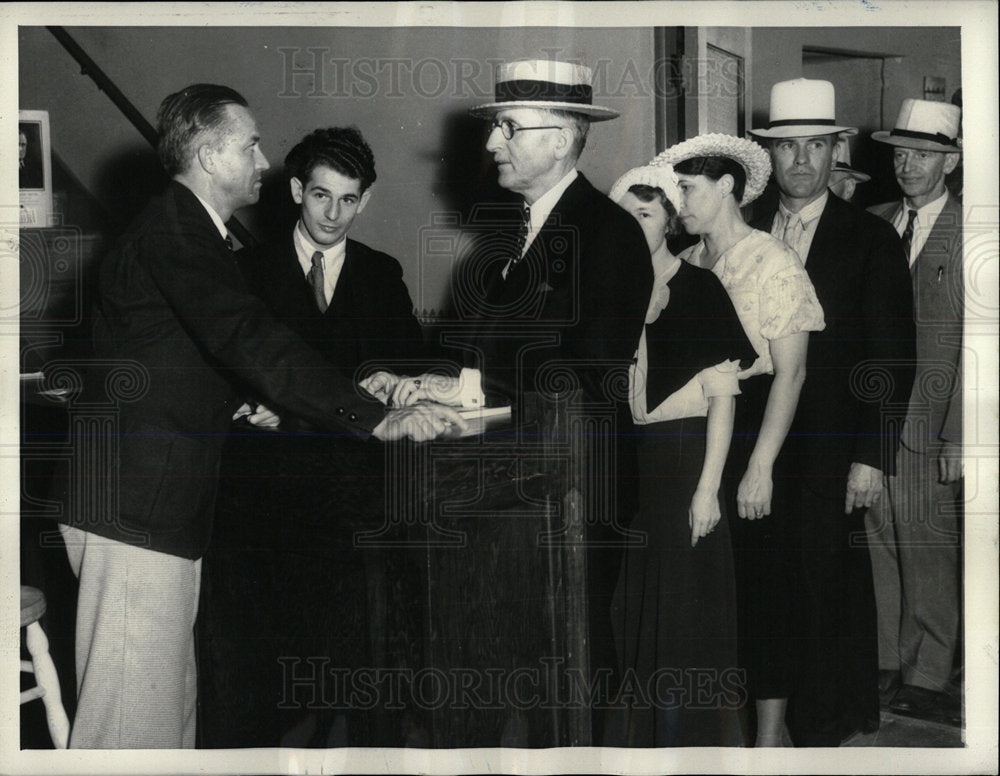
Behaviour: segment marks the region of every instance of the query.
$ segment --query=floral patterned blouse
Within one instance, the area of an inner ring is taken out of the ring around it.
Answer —
[[[759,356],[752,366],[739,374],[740,379],[766,373],[773,373],[773,364],[770,352],[770,341],[803,331],[822,331],[825,327],[824,315],[813,286],[797,254],[781,241],[762,231],[754,230],[719,257],[714,266],[710,268],[719,279],[730,296],[745,331]],[[681,253],[681,258],[696,266],[703,267],[704,242],[700,242]]]

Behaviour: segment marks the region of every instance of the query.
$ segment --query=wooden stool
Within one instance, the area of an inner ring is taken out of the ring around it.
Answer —
[[[21,671],[35,674],[37,686],[22,692],[20,698],[21,705],[39,697],[44,703],[50,734],[56,749],[63,749],[67,747],[70,725],[61,700],[61,691],[55,667],[48,651],[48,640],[38,621],[46,610],[46,601],[43,593],[38,589],[27,586],[20,586],[20,627],[26,629],[26,642],[32,661],[21,661]]]

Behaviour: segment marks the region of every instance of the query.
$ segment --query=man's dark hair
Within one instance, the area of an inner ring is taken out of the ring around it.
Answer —
[[[643,203],[656,201],[660,203],[667,215],[666,230],[665,234],[669,236],[681,234],[681,225],[675,208],[664,192],[660,187],[643,184],[634,184],[627,190]]]
[[[167,97],[162,101],[157,114],[159,140],[157,150],[162,164],[171,177],[186,170],[197,147],[204,134],[218,131],[226,120],[226,106],[232,104],[247,107],[247,101],[237,91],[224,86],[209,84],[194,84]]]
[[[702,156],[685,159],[673,165],[675,172],[679,174],[692,175],[704,175],[714,181],[718,181],[724,175],[729,174],[734,180],[733,196],[738,204],[742,201],[746,183],[746,172],[740,163],[730,158],[721,156]]]
[[[296,178],[305,186],[316,166],[327,166],[346,177],[361,181],[361,192],[366,191],[376,180],[374,157],[371,149],[358,129],[354,127],[333,127],[316,129],[300,141],[285,157],[285,169],[289,176]]]

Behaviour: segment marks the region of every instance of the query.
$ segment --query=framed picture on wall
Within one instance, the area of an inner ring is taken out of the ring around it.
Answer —
[[[20,227],[48,227],[52,208],[51,158],[49,115],[47,111],[29,110],[19,110],[18,143],[20,210]]]

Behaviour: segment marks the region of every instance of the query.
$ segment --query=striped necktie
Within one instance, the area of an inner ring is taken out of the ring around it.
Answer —
[[[522,204],[521,220],[516,237],[515,247],[508,271],[512,270],[521,260],[530,226],[530,208],[526,203]]]
[[[907,224],[901,237],[904,250],[907,261],[911,263],[911,250],[914,233],[914,226],[917,215],[917,211],[913,209],[908,209],[908,219]]]

